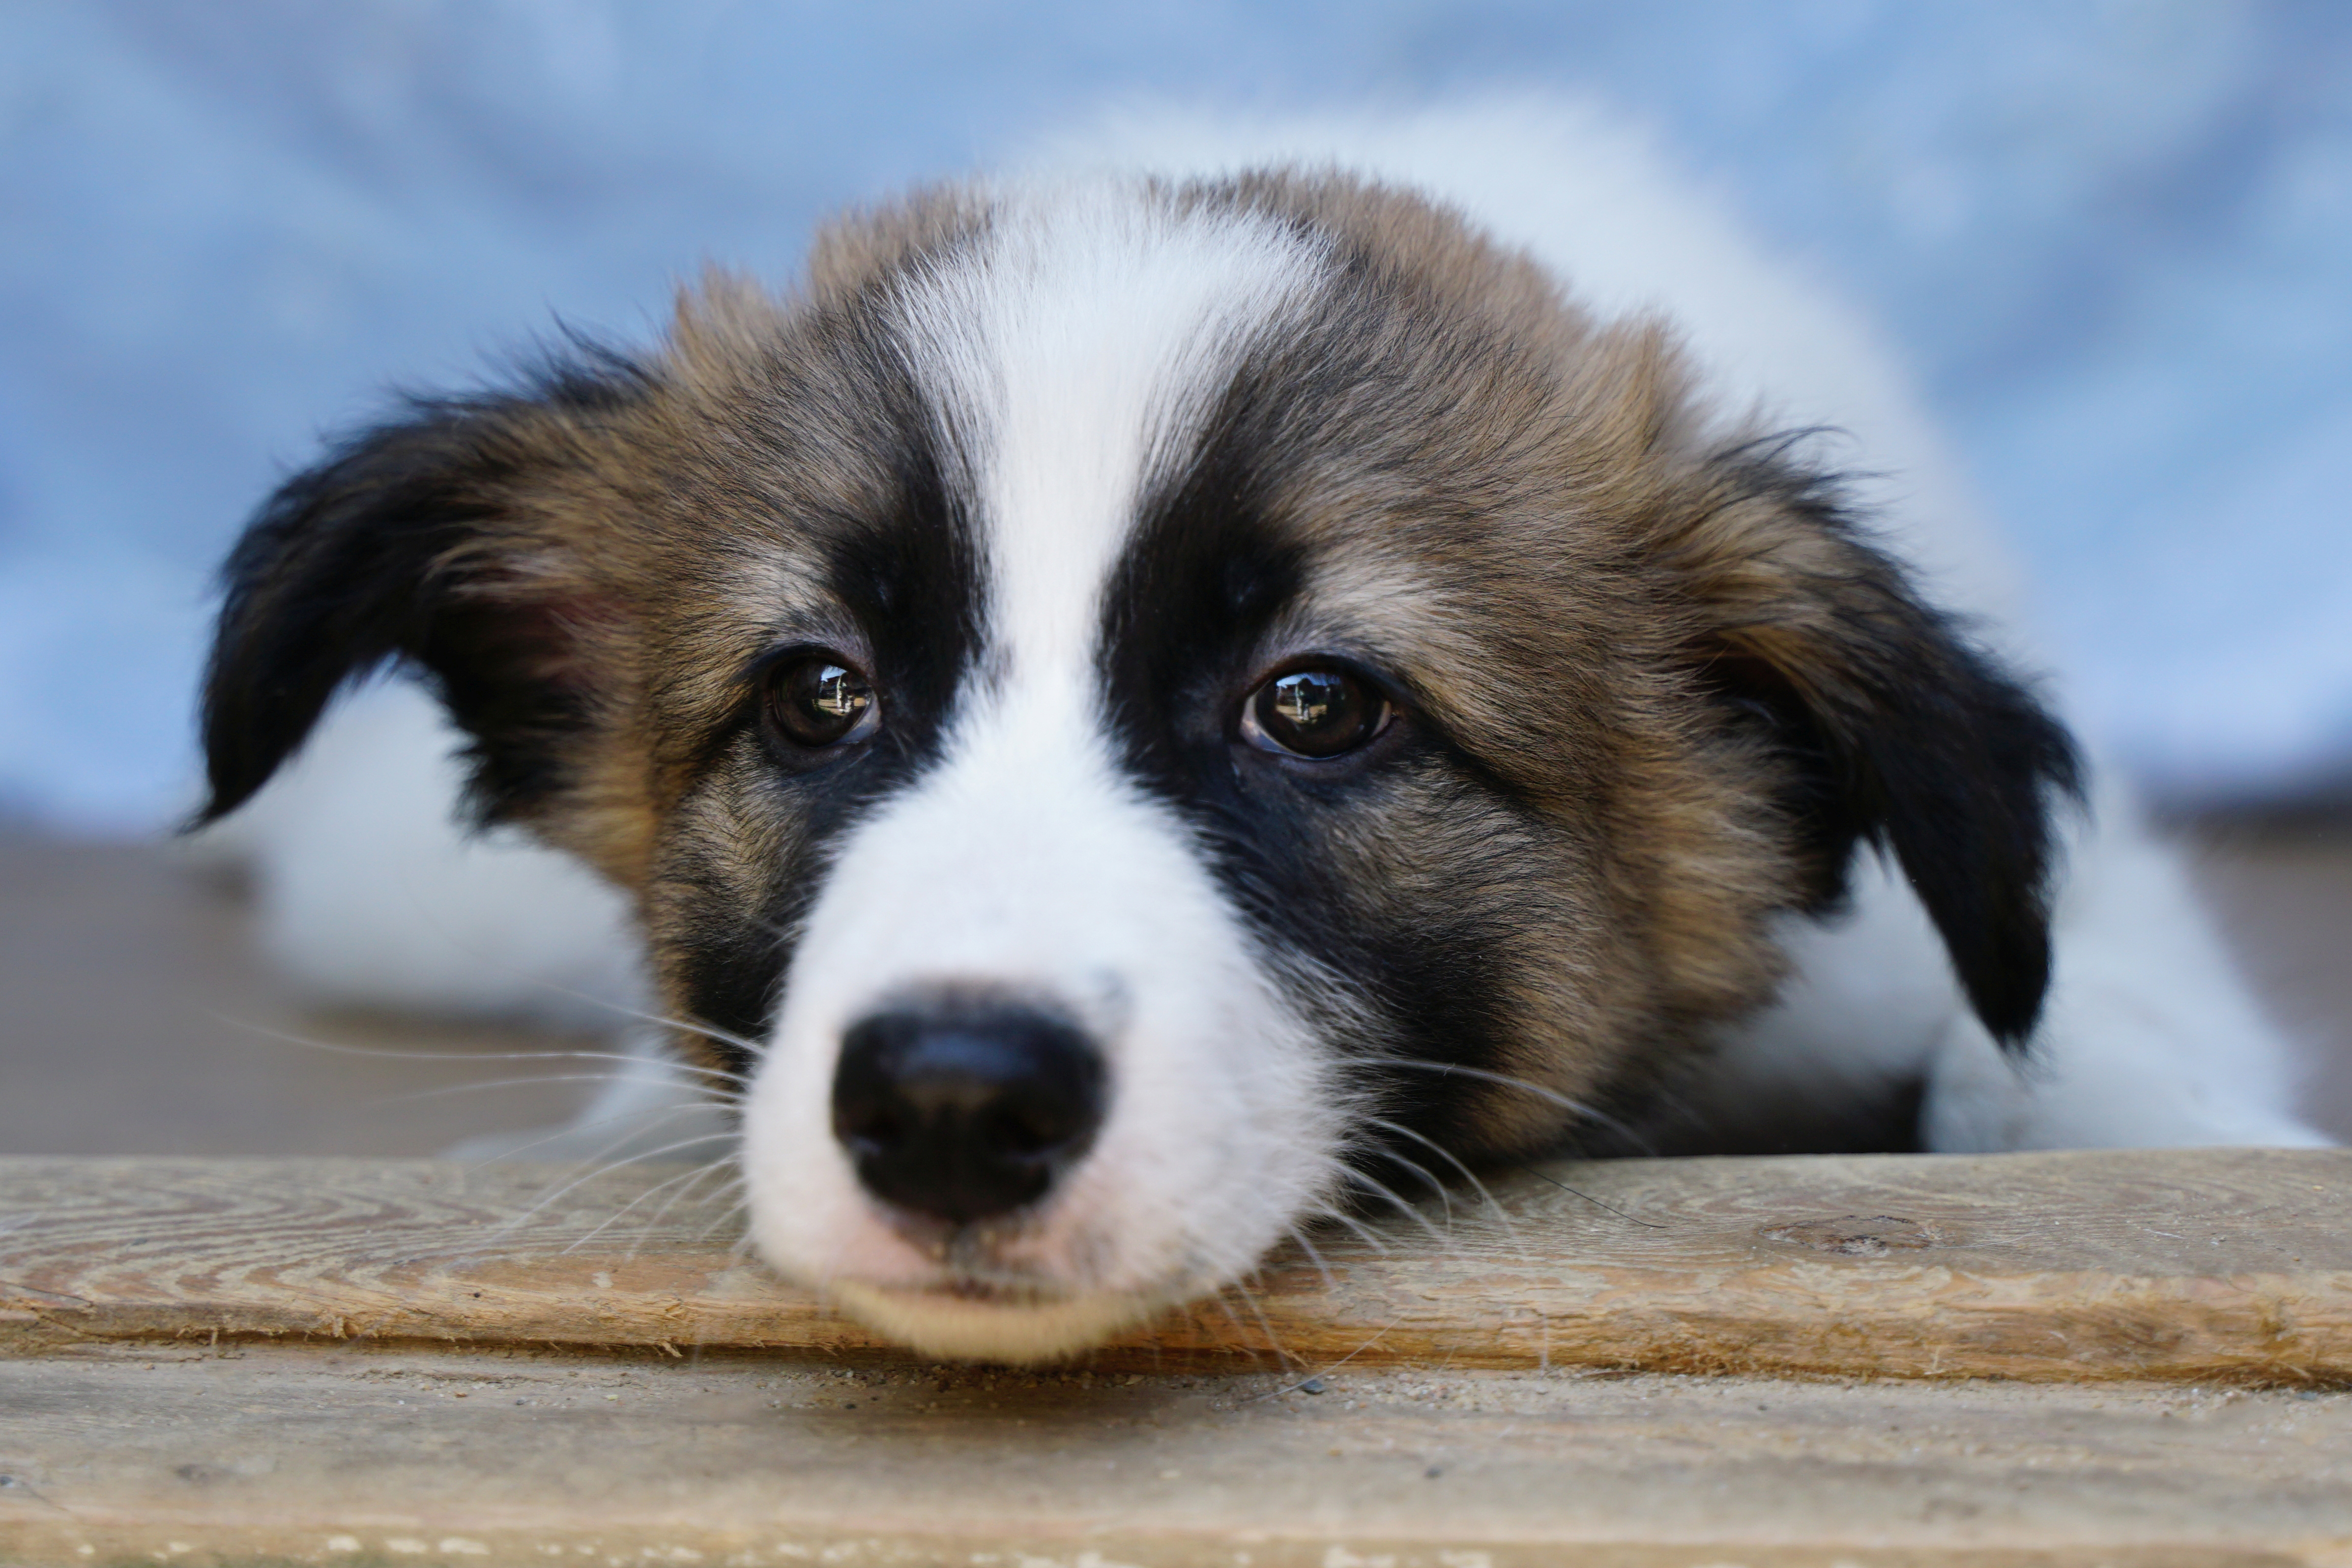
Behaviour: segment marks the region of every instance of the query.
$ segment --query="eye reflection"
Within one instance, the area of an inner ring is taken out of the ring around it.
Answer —
[[[1291,727],[1309,731],[1324,724],[1345,700],[1345,694],[1340,682],[1328,672],[1315,671],[1286,676],[1271,683],[1274,709]]]
[[[1281,674],[1259,688],[1244,705],[1241,728],[1245,738],[1262,749],[1312,759],[1340,756],[1364,744],[1383,729],[1390,715],[1390,703],[1368,682],[1346,669],[1334,667],[1311,667]]]
[[[878,727],[879,705],[870,681],[860,670],[830,652],[818,651],[782,662],[769,679],[765,707],[772,728],[784,742],[807,750],[824,749],[866,739]]]
[[[852,670],[837,665],[825,665],[817,672],[807,702],[813,710],[846,724],[851,722],[871,704],[871,694]]]

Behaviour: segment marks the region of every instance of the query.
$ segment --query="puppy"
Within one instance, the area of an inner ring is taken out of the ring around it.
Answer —
[[[472,812],[579,858],[627,896],[676,1051],[738,1100],[752,1239],[768,1262],[925,1353],[1022,1361],[1067,1354],[1234,1279],[1316,1217],[1467,1166],[1562,1150],[2319,1141],[2288,1113],[2284,1056],[2218,955],[2171,863],[2097,785],[2022,667],[1997,557],[1974,535],[1962,486],[1863,334],[1748,248],[1626,137],[1587,114],[1520,104],[1361,125],[1129,127],[1025,175],[943,186],[834,223],[787,293],[716,274],[684,296],[667,340],[643,353],[579,350],[509,390],[419,403],[285,484],[234,551],[205,704],[213,818],[237,808],[297,751],[340,686],[393,659],[420,671],[463,735]]]

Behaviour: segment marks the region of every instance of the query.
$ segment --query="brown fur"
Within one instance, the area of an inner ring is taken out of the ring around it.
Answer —
[[[1362,931],[1410,932],[1431,909],[1448,910],[1475,954],[1500,1073],[1625,1110],[1704,1048],[1712,1029],[1762,1005],[1781,977],[1773,919],[1832,899],[1854,835],[1883,831],[1862,794],[1839,807],[1853,823],[1821,827],[1808,789],[1885,790],[1872,734],[1901,681],[1976,679],[1979,666],[1788,457],[1712,437],[1669,333],[1653,323],[1597,327],[1530,260],[1489,243],[1426,200],[1335,175],[1270,174],[1163,190],[1173,206],[1244,207],[1314,233],[1333,247],[1337,276],[1315,324],[1257,351],[1228,410],[1275,455],[1253,468],[1266,524],[1304,552],[1300,589],[1276,620],[1296,639],[1362,648],[1409,688],[1418,723],[1444,746],[1333,813],[1319,896]],[[887,525],[908,505],[889,460],[907,395],[870,341],[896,285],[987,231],[986,199],[952,187],[838,223],[819,239],[802,289],[783,300],[717,272],[682,297],[667,343],[601,395],[532,395],[434,408],[347,449],[257,523],[233,588],[214,679],[215,812],[234,806],[277,763],[268,742],[237,742],[249,640],[305,588],[289,563],[337,519],[379,504],[389,474],[425,474],[423,557],[406,591],[433,601],[303,688],[312,705],[365,653],[401,653],[438,675],[483,747],[485,807],[581,856],[636,898],[669,1010],[693,1015],[727,955],[790,928],[817,851],[812,827],[778,805],[757,740],[742,724],[753,664],[788,620],[819,625],[853,653],[873,632],[826,585],[843,541]],[[1463,1151],[1509,1152],[1559,1137],[1569,1117],[1542,1097],[1481,1083],[1444,1126]],[[1282,387],[1319,375],[1329,395],[1283,410]],[[2039,859],[2028,853],[2017,898],[2038,909]],[[2064,771],[2042,757],[2026,793]]]

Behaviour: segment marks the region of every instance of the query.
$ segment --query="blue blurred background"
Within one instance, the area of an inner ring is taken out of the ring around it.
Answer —
[[[1762,232],[1873,313],[1902,348],[2039,579],[2053,649],[2095,728],[2158,793],[2181,805],[2240,804],[2341,793],[2352,766],[2352,5],[2331,0],[2247,4],[1603,3],[1427,0],[812,6],[688,0],[211,0],[199,4],[14,0],[0,11],[0,813],[62,830],[137,833],[166,822],[192,798],[189,710],[213,564],[251,505],[322,433],[381,408],[388,386],[460,384],[556,320],[631,338],[649,332],[674,278],[715,257],[781,279],[825,211],[915,178],[969,166],[1104,102],[1143,93],[1277,107],[1458,95],[1488,85],[1574,89],[1620,104]]]

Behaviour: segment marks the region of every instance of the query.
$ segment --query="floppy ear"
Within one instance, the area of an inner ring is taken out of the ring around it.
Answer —
[[[1964,992],[1987,1028],[2007,1049],[2021,1049],[2038,1017],[2050,976],[2049,887],[2053,868],[2053,810],[2080,794],[2079,765],[2068,734],[2016,678],[1917,594],[1899,565],[1864,538],[1841,506],[1833,481],[1788,462],[1789,438],[1718,452],[1707,461],[1699,504],[1675,510],[1664,557],[1696,605],[1692,653],[1711,686],[1762,724],[1790,767],[1788,806],[1813,869],[1812,907],[1830,908],[1845,893],[1845,872],[1859,839],[1891,852],[1939,932]]]
[[[484,821],[521,817],[562,784],[562,741],[584,722],[590,693],[583,642],[612,610],[562,565],[561,548],[526,518],[520,500],[534,479],[561,465],[582,418],[633,395],[635,372],[620,361],[549,373],[530,395],[414,403],[410,417],[362,433],[284,485],[252,521],[224,567],[225,592],[202,704],[210,797],[194,823],[209,823],[243,804],[300,746],[335,691],[394,658],[423,671],[472,742],[472,805]]]

